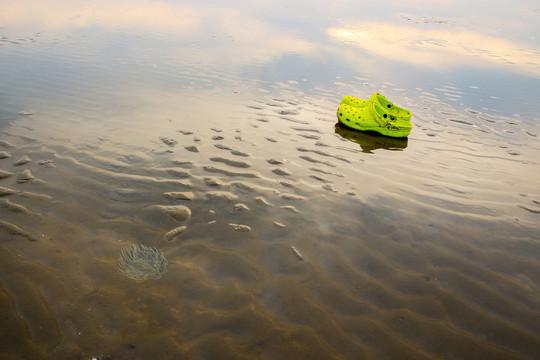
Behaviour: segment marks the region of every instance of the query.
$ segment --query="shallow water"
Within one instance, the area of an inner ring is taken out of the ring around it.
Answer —
[[[2,358],[109,359],[158,358],[233,359],[528,359],[540,356],[540,230],[538,225],[540,210],[540,124],[536,108],[540,85],[539,12],[533,1],[494,6],[481,1],[474,4],[436,2],[356,4],[349,2],[247,2],[227,7],[218,2],[110,2],[44,4],[18,0],[0,5],[0,155],[0,308],[2,312],[0,353]],[[337,127],[336,110],[343,95],[367,97],[378,90],[398,105],[412,111],[413,130],[407,139],[391,139]],[[163,250],[169,269],[158,279],[140,283],[121,275],[116,266],[122,247],[139,243]],[[192,214],[186,219],[165,214],[163,206],[187,206]]]

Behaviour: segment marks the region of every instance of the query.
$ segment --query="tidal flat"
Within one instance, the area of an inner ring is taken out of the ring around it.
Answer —
[[[408,359],[528,359],[540,357],[540,125],[536,98],[540,89],[540,49],[533,39],[540,34],[537,9],[527,1],[487,7],[462,1],[445,4],[430,1],[408,5],[394,0],[376,4],[322,1],[293,3],[267,2],[224,5],[219,2],[144,1],[88,4],[61,1],[54,6],[30,0],[0,4],[0,215],[0,357],[8,359]],[[412,113],[413,130],[408,138],[398,139],[352,130],[338,124],[336,112],[343,95],[367,98],[377,91]],[[154,277],[137,282],[118,271],[118,259],[124,247],[140,244],[155,249],[162,262]]]

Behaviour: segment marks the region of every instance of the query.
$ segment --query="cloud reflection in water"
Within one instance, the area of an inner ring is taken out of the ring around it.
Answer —
[[[504,66],[513,70],[540,77],[540,50],[499,38],[464,30],[434,29],[421,29],[410,26],[396,25],[373,22],[365,22],[350,26],[330,28],[328,34],[339,41],[353,44],[379,56],[389,59],[437,69],[454,66]]]
[[[495,67],[540,77],[540,47],[505,39],[490,32],[484,32],[477,22],[474,27],[466,28],[440,19],[446,26],[434,24],[394,24],[397,13],[391,12],[388,16],[372,21],[375,10],[369,7],[360,12],[353,11],[360,5],[346,3],[323,7],[324,2],[315,2],[312,6],[327,13],[327,17],[319,19],[317,14],[304,15],[318,18],[321,24],[317,27],[300,29],[289,22],[286,13],[292,9],[292,5],[284,6],[283,14],[273,13],[270,18],[257,16],[253,6],[248,3],[237,7],[225,7],[221,5],[167,2],[127,1],[93,1],[91,7],[76,2],[58,1],[54,7],[46,3],[32,0],[25,0],[0,4],[0,21],[5,29],[13,28],[61,33],[69,32],[79,28],[93,28],[103,31],[123,30],[145,34],[171,35],[176,41],[199,41],[198,49],[204,49],[204,54],[193,54],[205,64],[244,64],[252,62],[262,63],[277,59],[287,53],[299,53],[305,55],[318,54],[324,56],[331,54],[354,65],[358,62],[358,54],[344,51],[341,45],[329,40],[336,40],[340,43],[352,44],[373,54],[393,61],[437,69],[452,67]],[[520,19],[508,15],[505,19],[506,29],[515,29]],[[390,9],[415,8],[415,6],[390,1],[386,6]],[[209,42],[210,36],[228,40],[229,44]],[[440,9],[447,9],[446,1],[434,1]],[[268,4],[261,3],[260,7],[265,9]],[[470,16],[476,16],[472,8]]]
[[[240,9],[217,6],[208,6],[162,2],[132,1],[109,2],[100,0],[92,2],[92,6],[83,6],[78,2],[60,2],[54,7],[41,2],[29,0],[0,5],[0,23],[7,28],[24,29],[28,32],[44,31],[61,35],[79,28],[93,29],[97,32],[119,31],[134,32],[146,36],[154,34],[163,39],[164,34],[169,41],[197,43],[197,48],[206,50],[204,54],[194,54],[198,60],[207,63],[241,63],[253,61],[259,62],[271,60],[287,52],[307,53],[313,48],[313,44],[276,27],[269,23],[249,16]],[[185,48],[181,48],[181,57],[185,59]],[[210,42],[215,37],[222,41]],[[223,39],[229,41],[224,46]],[[173,47],[170,52],[176,53]]]

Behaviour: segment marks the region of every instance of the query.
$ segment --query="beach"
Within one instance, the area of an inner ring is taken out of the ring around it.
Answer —
[[[421,61],[409,73],[387,58],[384,49],[359,40],[358,31],[386,36],[375,24],[352,27],[348,21],[331,21],[323,41],[299,30],[307,21],[292,5],[282,14],[276,9],[265,20],[251,15],[255,8],[243,3],[241,10],[214,5],[150,4],[141,0],[129,10],[118,6],[76,10],[66,4],[57,15],[38,22],[28,13],[33,25],[21,20],[14,4],[5,5],[14,21],[2,27],[0,105],[0,300],[2,312],[0,357],[8,359],[226,359],[530,359],[540,356],[539,256],[540,172],[540,125],[533,101],[539,83],[538,48],[519,47],[514,57],[487,47],[461,52],[460,41],[452,42],[441,33],[463,31],[455,16],[414,17],[395,12],[392,26],[410,27],[408,41],[442,39],[439,45],[458,54],[452,75]],[[336,111],[344,95],[368,98],[377,91],[412,113],[413,130],[407,139],[398,139],[351,130],[338,123]],[[124,247],[139,244],[160,250],[168,263],[158,277],[138,282],[119,271],[119,257]],[[322,22],[321,9],[328,5],[319,1],[309,13],[314,23]],[[483,62],[476,68],[458,68],[466,55]],[[346,61],[362,58],[357,68]],[[502,97],[504,84],[512,88]],[[427,52],[431,44],[418,48]]]

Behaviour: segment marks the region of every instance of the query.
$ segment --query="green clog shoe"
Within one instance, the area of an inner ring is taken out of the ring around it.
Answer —
[[[387,111],[388,108],[385,108],[378,103],[371,101],[368,105],[360,107],[356,106],[352,106],[346,103],[340,104],[337,113],[338,118],[341,123],[356,130],[365,131],[374,131],[386,136],[394,137],[398,138],[407,137],[411,131],[413,126],[409,121],[395,116]]]
[[[345,104],[356,107],[363,107],[367,106],[371,102],[371,98],[367,100],[365,100],[351,96],[346,96],[341,100],[341,104]]]
[[[381,107],[385,108],[386,113],[406,121],[410,121],[412,116],[411,112],[407,110],[397,106],[390,102],[386,97],[379,93],[374,93],[370,99],[375,103],[379,104]]]
[[[410,121],[412,115],[410,111],[397,106],[392,103],[384,96],[380,93],[376,92],[368,99],[364,100],[351,96],[346,96],[342,99],[341,104],[345,104],[356,107],[365,107],[372,103],[378,103],[382,107],[386,109],[387,114],[392,115],[406,121]]]

